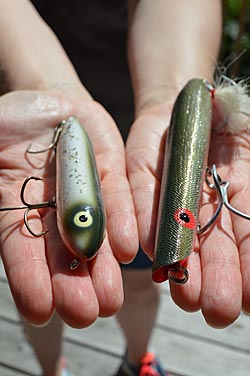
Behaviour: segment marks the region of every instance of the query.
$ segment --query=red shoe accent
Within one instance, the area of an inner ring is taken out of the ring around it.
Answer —
[[[154,353],[148,352],[144,357],[141,362],[140,370],[139,372],[139,376],[166,376],[166,374],[161,367],[157,361],[155,357]]]

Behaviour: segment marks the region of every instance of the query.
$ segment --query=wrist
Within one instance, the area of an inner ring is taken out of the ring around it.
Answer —
[[[193,69],[186,72],[182,70],[182,74],[178,75],[173,69],[173,73],[168,75],[161,83],[156,83],[153,85],[141,85],[140,89],[135,87],[135,107],[136,117],[140,115],[141,113],[149,110],[153,107],[160,106],[164,104],[168,106],[172,106],[176,99],[179,93],[189,80],[193,78],[198,78],[205,79],[211,82],[213,78],[214,67],[210,67],[207,69]]]
[[[191,0],[186,4],[169,0],[161,0],[154,2],[147,0],[140,1],[130,0],[129,24],[128,43],[128,56],[135,97],[135,106],[137,114],[143,110],[165,102],[173,102],[181,89],[192,78],[203,78],[211,81],[220,46],[222,26],[221,1]]]

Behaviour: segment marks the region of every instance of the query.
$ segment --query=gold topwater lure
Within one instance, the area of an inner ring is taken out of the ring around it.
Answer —
[[[215,221],[224,204],[229,210],[249,220],[250,216],[240,212],[231,206],[228,201],[227,189],[230,183],[222,180],[217,173],[216,166],[207,169],[207,162],[211,131],[212,103],[216,90],[204,80],[198,79],[191,79],[180,93],[175,103],[166,144],[166,150],[163,169],[156,235],[155,249],[152,274],[153,280],[158,283],[169,279],[178,284],[184,284],[188,281],[187,259],[193,249],[196,235],[207,230],[211,224]],[[198,220],[202,191],[205,180],[209,187],[216,190],[219,200],[218,207],[214,215],[202,229]],[[218,89],[218,95],[221,101],[223,97]]]
[[[29,204],[25,199],[24,194],[26,186],[30,180],[40,180],[40,178],[31,176],[26,179],[23,184],[20,195],[23,206],[4,208],[0,208],[0,211],[21,209],[25,209],[24,220],[26,227],[32,235],[37,237],[46,234],[47,231],[43,231],[37,234],[32,229],[28,220],[28,215],[31,210],[49,207],[55,207],[57,215],[57,224],[59,233],[64,243],[76,258],[71,263],[70,268],[75,269],[81,260],[89,260],[95,256],[103,241],[105,233],[105,213],[98,174],[94,155],[91,143],[85,131],[82,126],[76,118],[72,117],[63,122],[55,129],[55,136],[53,142],[46,149],[35,151],[28,149],[27,153],[40,153],[54,148],[56,152],[56,198],[46,202],[35,204]]]

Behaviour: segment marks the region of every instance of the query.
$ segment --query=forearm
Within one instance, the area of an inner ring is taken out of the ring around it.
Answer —
[[[31,3],[27,0],[1,0],[0,7],[0,73],[7,85],[8,90],[25,89],[38,89],[47,88],[61,83],[66,84],[80,85],[80,82],[69,60],[59,42],[51,30],[40,17]]]
[[[143,108],[174,99],[187,80],[193,77],[203,77],[208,79],[212,78],[220,46],[222,22],[221,5],[221,0],[195,0],[185,1],[159,0],[155,1],[149,0],[129,0],[129,38],[128,42],[129,60],[135,95],[135,101],[137,112]]]

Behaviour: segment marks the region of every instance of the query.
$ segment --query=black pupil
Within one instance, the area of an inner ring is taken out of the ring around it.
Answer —
[[[190,218],[188,214],[184,213],[181,213],[180,215],[180,219],[186,223],[189,223],[190,222]]]
[[[86,222],[88,219],[86,215],[82,215],[79,217],[79,221],[82,222]]]

